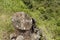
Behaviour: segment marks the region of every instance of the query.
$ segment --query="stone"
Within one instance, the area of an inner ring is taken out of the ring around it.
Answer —
[[[41,36],[40,37],[41,33],[41,30],[36,27],[32,28],[34,29],[34,31],[31,35],[31,40],[40,40]]]
[[[16,12],[12,17],[12,22],[15,28],[18,29],[25,30],[29,30],[32,26],[32,18],[25,13],[23,12]]]
[[[11,40],[40,40],[42,33],[41,35],[41,30],[36,27],[35,20],[26,14],[27,13],[21,12],[16,12],[12,17],[12,21],[13,25],[16,30],[15,29],[16,33],[15,31],[16,34],[11,34],[10,37]]]
[[[37,34],[33,33],[31,36],[31,40],[39,40],[40,38],[41,37]]]
[[[21,35],[20,35],[15,39],[18,40],[24,40],[24,37]]]
[[[15,33],[11,33],[13,34],[10,34],[10,40],[15,40],[17,36]]]

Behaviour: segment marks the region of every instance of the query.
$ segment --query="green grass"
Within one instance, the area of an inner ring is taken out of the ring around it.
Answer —
[[[40,5],[39,4],[37,5],[37,4],[35,4],[35,1],[33,1],[31,2],[33,6],[33,8],[32,9],[29,8],[29,6],[23,3],[23,1],[22,0],[0,0],[0,40],[5,40],[5,39],[3,39],[4,38],[3,36],[4,36],[5,33],[5,31],[6,33],[9,36],[10,33],[12,33],[14,31],[13,25],[12,25],[11,19],[14,13],[16,12],[24,12],[27,13],[27,14],[36,20],[36,25],[37,25],[37,27],[39,27],[40,29],[42,29],[43,32],[43,34],[48,40],[60,40],[60,36],[58,36],[60,30],[60,15],[54,12],[51,12],[51,13],[48,11],[48,6],[47,9],[44,8],[45,5],[42,4],[42,3]],[[46,15],[49,18],[45,20],[45,18],[44,15]],[[60,7],[57,7],[57,9],[56,9],[57,11],[60,11],[60,9],[59,9]],[[49,13],[45,13],[45,11],[48,11]],[[36,10],[35,8],[38,8],[38,10]],[[6,40],[8,40],[8,38]],[[34,3],[34,4],[33,4]],[[55,9],[54,9],[55,10]],[[59,13],[59,12],[58,13]],[[6,35],[5,36],[6,36]]]

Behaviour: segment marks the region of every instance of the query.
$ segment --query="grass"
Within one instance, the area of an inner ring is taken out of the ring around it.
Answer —
[[[42,15],[40,12],[41,11],[41,9],[43,10],[44,9],[45,12],[45,10],[44,7],[39,7],[39,11],[35,10],[33,11],[30,9],[27,8],[27,6],[23,2],[22,0],[0,0],[0,33],[1,35],[0,35],[0,40],[5,40],[3,36],[4,36],[5,33],[6,31],[6,34],[8,34],[7,36],[11,33],[13,32],[14,29],[13,28],[11,20],[12,16],[15,12],[22,12],[22,11],[26,13],[36,20],[36,25],[37,25],[37,27],[41,28],[43,32],[43,35],[46,36],[46,37],[48,40],[55,40],[56,39],[56,40],[59,40],[60,36],[57,36],[57,38],[54,39],[54,36],[55,36],[55,32],[54,32],[56,30],[56,27],[58,29],[57,26],[55,25],[57,22],[53,17],[51,17],[51,20],[45,20],[44,22],[43,19],[44,19],[44,17],[42,19],[40,17]],[[6,40],[9,40],[7,37]],[[60,27],[59,27],[60,28]],[[59,30],[58,30],[59,31]],[[6,36],[6,35],[5,36]]]

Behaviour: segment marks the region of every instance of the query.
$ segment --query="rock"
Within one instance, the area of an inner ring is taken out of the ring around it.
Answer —
[[[34,31],[31,35],[31,40],[40,40],[41,36],[40,37],[41,33],[41,30],[36,27],[32,28],[34,29]]]
[[[13,15],[12,20],[12,22],[15,28],[18,29],[25,30],[29,30],[32,26],[32,18],[23,12],[17,12]]]
[[[31,40],[39,40],[40,39],[40,35],[33,33],[31,36]]]
[[[21,35],[20,35],[15,39],[18,40],[24,40],[24,37]]]
[[[35,24],[35,20],[23,12],[18,12],[14,14],[12,18],[12,22],[14,27],[16,30],[15,29],[16,33],[17,34],[11,34],[10,37],[11,40],[40,40],[41,34],[41,30],[37,28]]]
[[[10,34],[10,40],[15,40],[17,36],[15,33],[11,33],[13,34]]]

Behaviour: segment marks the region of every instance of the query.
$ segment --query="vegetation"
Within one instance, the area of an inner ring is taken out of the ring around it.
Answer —
[[[43,31],[44,36],[45,35],[48,40],[60,40],[60,0],[0,0],[0,32],[1,36],[0,34],[0,40],[3,40],[3,36],[5,35],[5,32],[9,34],[14,30],[11,22],[12,15],[16,12],[22,12],[22,11],[26,13],[36,20],[37,24],[36,22],[37,27],[41,28]],[[7,39],[8,39],[8,38],[7,37]]]

